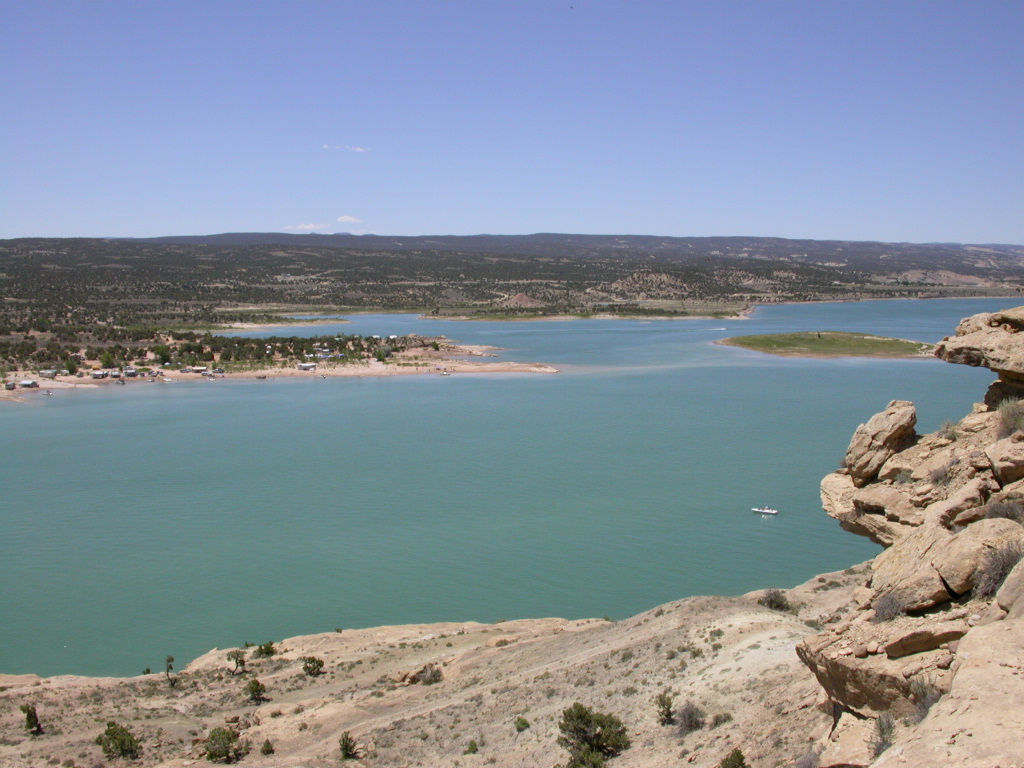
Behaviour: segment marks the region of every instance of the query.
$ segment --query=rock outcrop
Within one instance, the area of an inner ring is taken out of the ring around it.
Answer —
[[[1008,395],[1024,395],[1024,307],[965,319],[954,336],[937,345],[936,355],[950,362],[989,367],[1000,376],[981,403],[960,422],[931,435],[915,436],[913,404],[897,400],[856,430],[841,469],[821,481],[822,506],[846,529],[864,535],[886,548],[873,561],[855,610],[834,626],[799,643],[797,654],[816,676],[837,715],[832,733],[819,744],[820,766],[1024,766],[1024,562],[1014,565],[1024,548],[1024,435],[998,408]],[[875,721],[884,716],[897,719],[893,746],[883,750]]]

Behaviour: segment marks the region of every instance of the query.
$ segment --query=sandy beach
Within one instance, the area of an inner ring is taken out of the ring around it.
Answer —
[[[443,376],[473,374],[516,373],[543,374],[559,373],[558,369],[545,364],[473,359],[496,357],[497,348],[480,345],[444,345],[440,351],[418,349],[399,352],[384,362],[372,359],[345,363],[328,361],[318,362],[314,370],[300,370],[295,363],[239,370],[228,370],[223,374],[205,374],[175,370],[161,371],[159,376],[140,375],[134,378],[113,379],[91,379],[87,371],[84,377],[60,376],[55,379],[45,379],[30,371],[16,371],[8,374],[7,380],[17,382],[30,378],[38,383],[38,388],[0,389],[0,401],[21,402],[75,390],[86,390],[100,387],[162,385],[206,379],[216,381],[244,379],[323,379],[353,377],[379,377],[413,375],[432,375]]]

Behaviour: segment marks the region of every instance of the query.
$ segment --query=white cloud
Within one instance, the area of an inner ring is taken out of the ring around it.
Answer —
[[[346,146],[347,149],[353,152],[363,153],[371,151],[369,147],[353,146]]]
[[[327,227],[327,224],[317,223],[300,223],[302,224],[284,226],[283,229],[289,231],[311,231],[323,229]]]
[[[339,217],[338,216],[337,221],[343,223],[356,223],[361,222],[361,219],[350,215],[343,215]]]

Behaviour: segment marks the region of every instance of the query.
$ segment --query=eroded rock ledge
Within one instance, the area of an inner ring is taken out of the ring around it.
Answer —
[[[856,610],[840,624],[804,640],[796,647],[800,659],[812,670],[826,694],[836,722],[820,757],[821,768],[845,766],[1004,766],[1024,765],[1024,561],[1012,566],[1012,552],[1024,550],[1024,433],[1004,403],[1024,391],[1024,307],[964,319],[953,336],[938,344],[935,355],[950,362],[989,367],[1000,376],[980,403],[961,422],[924,437],[915,433],[916,415],[912,402],[895,401],[856,430],[840,470],[824,478],[821,488],[823,508],[847,530],[866,536],[887,548],[871,562],[870,577],[858,592]],[[882,752],[873,745],[882,716],[896,722],[894,745]],[[998,589],[991,583],[998,568],[1010,572]]]

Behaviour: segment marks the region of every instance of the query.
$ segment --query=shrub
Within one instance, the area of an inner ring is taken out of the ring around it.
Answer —
[[[165,659],[165,675],[170,687],[174,688],[177,683],[177,677],[171,675],[173,668],[173,663],[176,659],[171,655],[167,655]]]
[[[248,743],[241,739],[238,731],[225,727],[217,727],[212,730],[205,744],[206,757],[210,762],[231,763],[243,759],[249,752]]]
[[[986,514],[987,518],[996,518],[1009,519],[1020,524],[1024,525],[1024,508],[1019,501],[1013,500],[1000,500],[991,502],[987,505]]]
[[[666,690],[658,694],[655,699],[658,719],[659,724],[664,726],[673,724],[675,720],[673,712],[674,698],[670,690]]]
[[[906,609],[904,601],[894,593],[886,593],[878,598],[875,602],[874,609],[874,615],[871,621],[878,623],[889,621],[905,613]]]
[[[29,731],[32,735],[43,735],[43,730],[37,714],[36,707],[30,704],[22,704],[20,707],[21,712],[25,714],[25,729]]]
[[[111,759],[121,757],[131,759],[138,759],[141,755],[141,741],[127,728],[109,720],[105,732],[95,739],[95,743],[101,747],[105,755]]]
[[[266,739],[260,749],[260,753],[265,756],[270,755],[275,753],[275,749],[270,739]]]
[[[514,721],[514,727],[517,733],[520,733],[530,728],[530,723],[526,718],[521,716],[517,716]]]
[[[725,713],[720,713],[715,715],[710,726],[711,729],[714,729],[733,720],[733,716],[729,712]]]
[[[678,718],[681,732],[684,736],[690,733],[704,728],[705,722],[705,712],[695,703],[691,700],[688,700],[679,711]]]
[[[758,604],[762,605],[770,609],[780,611],[790,611],[792,607],[783,591],[776,588],[770,588],[765,591],[762,597],[757,600]]]
[[[794,764],[793,768],[819,768],[820,765],[819,752],[813,748],[809,748]]]
[[[324,663],[323,659],[312,656],[307,656],[301,658],[303,671],[308,676],[314,677],[322,674]]]
[[[479,750],[478,742],[474,739],[469,742],[463,754],[477,754]]]
[[[948,420],[944,421],[937,433],[940,438],[947,439],[955,442],[958,439],[959,435],[956,424]]]
[[[890,715],[883,713],[878,718],[875,723],[875,732],[871,744],[871,749],[873,757],[877,758],[892,745],[894,730],[894,721]]]
[[[253,654],[254,658],[269,658],[275,655],[277,652],[272,641],[268,641],[257,646]]]
[[[997,407],[998,421],[998,427],[997,434],[1000,439],[1007,437],[1017,431],[1024,429],[1024,403],[1016,398],[1004,398]]]
[[[996,593],[1009,574],[1024,556],[1024,548],[1019,541],[1010,541],[999,547],[991,550],[987,553],[974,589],[974,596],[984,598],[990,597]]]
[[[571,707],[564,710],[559,725],[560,735],[557,740],[558,745],[566,749],[571,756],[566,768],[581,768],[604,765],[604,758],[614,757],[630,747],[630,741],[625,727],[619,718],[612,715],[596,712],[576,701]]]
[[[931,707],[942,697],[942,691],[927,679],[920,677],[914,677],[910,683],[910,693],[915,705],[914,715],[910,719],[912,724],[918,723],[926,717]]]
[[[933,485],[940,485],[949,481],[952,476],[953,468],[959,464],[959,460],[954,458],[942,465],[931,470],[929,474],[929,479]]]
[[[257,679],[253,678],[246,684],[245,691],[247,698],[253,703],[258,704],[266,700],[265,694],[266,692],[266,686]]]
[[[358,759],[360,755],[360,751],[355,740],[347,730],[341,736],[339,742],[342,760],[347,760]]]
[[[742,752],[739,748],[734,748],[719,764],[719,768],[748,768],[745,758]]]

